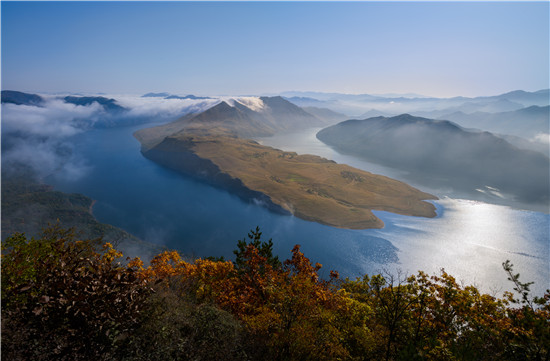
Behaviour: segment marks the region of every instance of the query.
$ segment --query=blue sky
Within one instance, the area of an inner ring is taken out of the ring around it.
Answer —
[[[152,91],[166,91],[180,94],[219,95],[258,95],[293,90],[355,93],[416,93],[435,96],[492,95],[518,89],[533,91],[549,87],[549,3],[411,2],[255,2],[11,2],[1,1],[2,88],[34,92],[93,92],[141,94]]]

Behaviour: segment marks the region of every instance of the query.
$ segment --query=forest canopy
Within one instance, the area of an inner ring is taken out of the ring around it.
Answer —
[[[262,241],[258,227],[237,244],[235,263],[221,259],[198,259],[188,262],[177,251],[164,251],[147,262],[148,266],[139,258],[127,259],[110,244],[99,240],[79,240],[73,231],[54,227],[47,228],[41,237],[28,239],[24,234],[13,234],[2,243],[1,285],[2,309],[2,359],[10,360],[311,360],[547,360],[550,356],[550,291],[542,297],[533,297],[529,291],[529,283],[523,283],[510,262],[503,263],[503,271],[508,274],[514,292],[506,292],[502,298],[482,293],[474,286],[463,286],[443,270],[438,275],[429,275],[421,271],[411,276],[381,274],[352,279],[341,279],[336,271],[331,271],[329,280],[319,277],[320,264],[312,264],[296,244],[290,258],[282,262],[272,253],[273,241]]]

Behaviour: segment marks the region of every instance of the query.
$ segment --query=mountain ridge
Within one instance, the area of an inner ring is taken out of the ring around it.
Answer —
[[[76,105],[85,106],[93,104],[94,102],[99,104],[105,110],[109,112],[118,113],[129,110],[128,109],[117,104],[116,100],[112,98],[108,98],[100,96],[67,96],[62,99],[67,103],[70,103]]]
[[[1,90],[1,104],[8,103],[6,104],[24,105],[41,106],[44,101],[42,97],[36,94],[33,94],[16,91],[8,90]]]
[[[315,126],[324,126],[324,122],[295,105],[281,97],[244,97],[224,99],[218,103],[202,112],[183,116],[170,123],[151,128],[146,131],[137,131],[135,135],[141,142],[150,146],[163,140],[166,136],[180,132],[213,133],[251,138],[256,137],[269,136],[279,132],[285,132]]]

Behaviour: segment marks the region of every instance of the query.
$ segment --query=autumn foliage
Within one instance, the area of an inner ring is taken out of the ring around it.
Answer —
[[[74,233],[57,228],[46,230],[42,238],[28,240],[19,233],[7,239],[3,245],[2,270],[2,358],[14,360],[66,359],[76,360],[100,359],[105,356],[112,355],[139,323],[139,319],[144,308],[144,301],[151,291],[139,276],[135,269],[123,266],[114,261],[121,256],[108,242],[101,252],[95,252],[92,241],[74,241]]]
[[[16,234],[8,238],[2,245],[2,359],[11,360],[336,360],[548,360],[550,340],[550,292],[541,298],[530,298],[529,283],[522,283],[509,262],[503,264],[516,293],[506,293],[503,299],[480,293],[476,287],[460,285],[446,272],[431,276],[421,272],[411,276],[382,274],[344,281],[333,271],[328,279],[319,278],[320,264],[312,264],[297,245],[293,248],[291,258],[281,263],[272,253],[272,241],[261,242],[259,228],[249,234],[249,241],[239,241],[235,262],[209,259],[184,260],[176,250],[159,253],[145,266],[141,259],[125,259],[108,243],[101,248],[92,241],[76,241],[72,232],[52,227],[41,238],[28,240],[24,235]]]

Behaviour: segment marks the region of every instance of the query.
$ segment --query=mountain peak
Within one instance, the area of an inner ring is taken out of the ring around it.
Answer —
[[[246,107],[251,110],[256,112],[260,112],[266,109],[266,105],[261,97],[240,97],[238,98],[231,98],[233,104],[231,105],[235,106],[235,102],[236,102]]]

